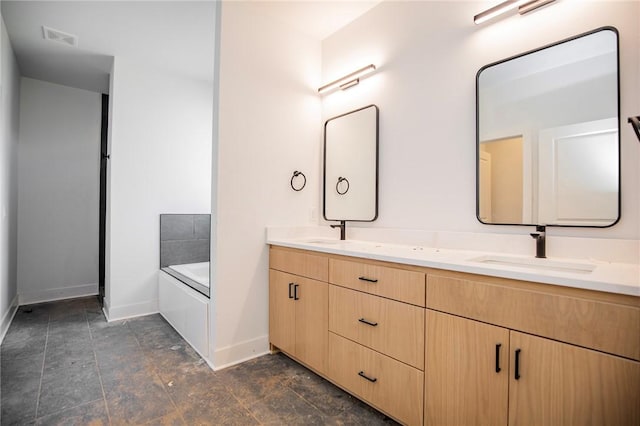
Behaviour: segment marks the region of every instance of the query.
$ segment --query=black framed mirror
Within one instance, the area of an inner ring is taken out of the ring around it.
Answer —
[[[374,221],[378,214],[378,154],[379,132],[378,128],[379,112],[377,105],[371,105],[328,119],[324,127],[324,170],[323,215],[326,220],[347,221]]]
[[[550,45],[484,66],[478,72],[476,78],[476,216],[484,224],[507,225],[531,225],[589,227],[611,227],[620,219],[620,149],[619,52],[618,31],[612,27],[602,27]]]

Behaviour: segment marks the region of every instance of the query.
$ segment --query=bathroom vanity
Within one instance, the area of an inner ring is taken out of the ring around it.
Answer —
[[[640,422],[640,288],[637,282],[638,268],[612,274],[615,265],[599,265],[590,273],[568,270],[527,275],[527,270],[497,264],[456,260],[456,252],[442,253],[435,249],[378,245],[364,242],[270,240],[270,343],[273,351],[279,350],[401,423],[410,425],[475,424],[601,424],[634,425]],[[599,280],[598,267],[614,279]]]

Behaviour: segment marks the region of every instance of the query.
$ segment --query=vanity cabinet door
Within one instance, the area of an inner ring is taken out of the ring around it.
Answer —
[[[430,310],[426,310],[425,392],[425,425],[506,425],[508,412],[509,330],[504,328]]]
[[[307,279],[299,279],[295,282],[298,286],[295,290],[296,328],[295,336],[296,340],[295,351],[295,356],[318,372],[324,374],[326,369],[328,338],[328,283]]]
[[[640,363],[619,357],[518,332],[511,331],[510,342],[510,359],[511,365],[509,391],[509,425],[534,424],[543,424],[582,425],[589,424],[640,425]]]
[[[320,373],[324,373],[326,368],[328,329],[328,283],[270,269],[269,314],[269,339],[271,344],[286,353]]]
[[[293,354],[295,349],[295,315],[296,311],[295,301],[293,297],[293,283],[296,277],[294,275],[288,274],[278,271],[270,270],[269,291],[269,337],[270,343],[285,352]]]

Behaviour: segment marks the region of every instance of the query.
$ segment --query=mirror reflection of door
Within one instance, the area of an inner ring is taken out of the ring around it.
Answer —
[[[538,222],[544,224],[580,224],[586,226],[601,226],[615,221],[618,216],[618,122],[616,117],[541,130],[539,134],[539,160],[540,169],[550,171],[539,176],[539,207]]]
[[[614,225],[620,216],[619,165],[619,91],[618,36],[615,28],[604,27],[543,48],[488,65],[480,69],[477,76],[477,146],[478,160],[477,207],[478,217],[483,223],[605,227]],[[480,155],[482,151],[491,155],[490,173],[485,162]],[[481,181],[483,175],[491,175],[490,183]]]
[[[517,224],[523,222],[523,139],[520,135],[515,137],[488,141],[480,143],[480,216],[486,215],[487,219],[482,222],[493,223],[506,223]]]

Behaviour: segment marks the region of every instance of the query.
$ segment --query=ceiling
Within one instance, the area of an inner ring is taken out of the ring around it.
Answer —
[[[108,94],[110,73],[113,57],[135,58],[153,66],[210,82],[213,78],[215,3],[211,1],[13,1],[2,0],[1,5],[3,18],[23,76]],[[378,4],[381,0],[350,0],[346,1],[302,0],[285,1],[251,0],[257,12],[283,23],[318,40],[323,39]],[[42,25],[78,36],[78,47],[73,47],[43,38]]]

